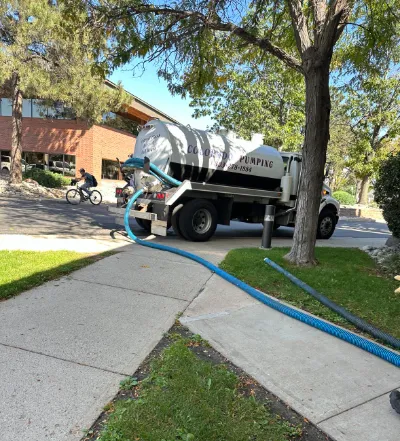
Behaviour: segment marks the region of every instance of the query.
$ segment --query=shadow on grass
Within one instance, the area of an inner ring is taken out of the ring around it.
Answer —
[[[8,299],[28,290],[41,285],[49,281],[58,279],[75,271],[99,261],[100,260],[118,253],[118,251],[109,251],[94,255],[87,255],[82,258],[78,258],[62,264],[29,275],[6,283],[0,283],[0,302]]]

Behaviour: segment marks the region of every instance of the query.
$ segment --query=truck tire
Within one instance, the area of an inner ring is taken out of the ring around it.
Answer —
[[[151,231],[151,221],[145,219],[135,218],[136,221],[140,228],[141,228],[147,232],[150,233]]]
[[[171,215],[171,224],[174,232],[177,236],[186,240],[180,229],[179,224],[180,211],[181,211],[184,205],[180,204],[175,207],[174,208]]]
[[[333,234],[335,230],[336,224],[336,214],[331,211],[326,210],[326,211],[323,210],[319,215],[317,231],[317,239],[329,239]]]
[[[184,204],[179,204],[172,210],[171,219],[171,224],[175,234],[182,239],[189,240],[183,234],[179,225],[179,219],[183,205]]]
[[[179,228],[184,237],[190,241],[201,242],[209,240],[215,232],[217,225],[218,216],[216,208],[210,201],[202,199],[193,199],[186,203],[180,211],[179,218]]]

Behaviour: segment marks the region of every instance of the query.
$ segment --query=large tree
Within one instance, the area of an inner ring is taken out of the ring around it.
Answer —
[[[0,85],[2,89],[3,97],[8,95],[12,101],[12,125],[11,166],[10,183],[18,183],[22,181],[21,157],[22,151],[22,105],[24,96],[43,99],[45,103],[57,100],[72,108],[76,116],[91,122],[99,121],[105,111],[120,109],[125,96],[121,88],[114,90],[107,89],[104,85],[104,80],[107,69],[97,64],[96,53],[101,51],[103,56],[106,48],[105,40],[101,50],[101,39],[96,40],[96,47],[92,44],[90,31],[85,29],[86,18],[84,13],[77,11],[72,15],[62,2],[43,0],[0,0]]]
[[[388,0],[380,2],[345,0],[289,0],[285,1],[267,0],[176,0],[163,5],[161,1],[137,0],[110,0],[106,2],[95,0],[82,0],[91,7],[92,23],[103,27],[117,51],[113,63],[125,63],[135,56],[145,57],[148,61],[158,59],[160,67],[159,73],[169,81],[171,90],[177,92],[199,92],[209,84],[218,81],[218,72],[228,61],[232,53],[247,51],[253,62],[264,63],[265,57],[273,56],[304,77],[306,93],[305,107],[306,121],[303,151],[303,169],[297,208],[297,216],[293,247],[287,257],[290,261],[300,264],[313,264],[317,222],[329,134],[330,100],[329,86],[330,70],[334,50],[346,28],[344,48],[339,51],[341,57],[347,57],[361,66],[367,60],[378,66],[380,56],[396,45],[398,40],[398,20],[399,0]]]

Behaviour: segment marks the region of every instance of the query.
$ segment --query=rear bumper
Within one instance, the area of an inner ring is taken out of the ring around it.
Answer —
[[[157,214],[155,213],[148,212],[136,210],[131,210],[130,213],[130,217],[133,217],[141,219],[153,221],[157,221],[158,219]],[[123,218],[125,214],[126,209],[125,208],[115,207],[108,207],[108,212],[113,214],[121,218]]]

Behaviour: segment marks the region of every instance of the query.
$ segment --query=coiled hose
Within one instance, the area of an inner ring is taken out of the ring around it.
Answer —
[[[131,208],[136,201],[144,192],[143,190],[138,190],[129,201],[126,208],[124,216],[124,223],[127,234],[134,241],[140,245],[159,250],[170,252],[192,260],[204,266],[227,281],[238,287],[251,296],[266,305],[288,316],[343,340],[371,353],[400,368],[400,354],[397,353],[353,333],[303,312],[281,303],[274,299],[262,293],[221,269],[217,266],[195,254],[173,247],[147,241],[138,238],[131,230],[129,221]],[[167,182],[172,186],[180,185],[180,182],[173,179],[151,164],[150,168],[156,176]],[[134,158],[136,168],[143,168],[144,164],[143,159],[138,158]]]
[[[353,314],[343,307],[337,304],[302,281],[268,258],[263,259],[270,266],[288,278],[291,282],[300,287],[325,306],[337,313],[361,330],[385,342],[398,349],[400,349],[400,340],[384,332],[358,317]]]

